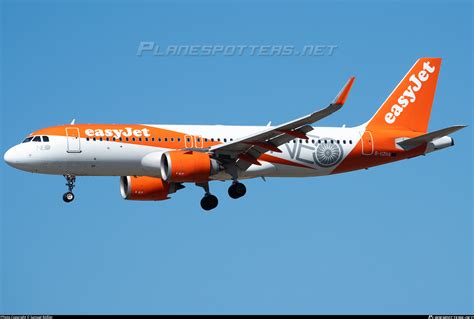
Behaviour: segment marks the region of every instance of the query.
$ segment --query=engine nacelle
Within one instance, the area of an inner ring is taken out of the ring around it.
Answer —
[[[178,189],[183,187],[182,185],[165,182],[160,178],[144,176],[122,176],[120,179],[120,190],[123,198],[129,200],[145,200],[154,201],[165,200],[169,198],[168,195],[175,192]]]
[[[209,180],[209,177],[219,172],[219,165],[216,160],[210,158],[209,154],[201,152],[189,151],[171,151],[163,154],[161,160],[161,174],[163,180],[169,182],[204,182]]]
[[[141,161],[141,163],[142,167],[148,176],[161,176],[161,158],[163,154],[163,152],[154,152],[144,156]]]

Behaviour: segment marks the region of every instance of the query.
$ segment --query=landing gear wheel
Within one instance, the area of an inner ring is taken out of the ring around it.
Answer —
[[[216,196],[209,194],[208,194],[204,196],[201,201],[201,206],[204,210],[208,211],[213,209],[217,207],[218,203],[218,200]]]
[[[234,199],[237,199],[245,195],[246,193],[246,188],[244,184],[237,182],[235,183],[234,183],[229,187],[228,192],[229,196]]]
[[[68,203],[74,200],[74,194],[71,192],[66,192],[63,196],[63,200],[67,203]]]
[[[65,176],[67,182],[66,185],[68,188],[68,192],[66,192],[63,196],[63,198],[64,202],[68,203],[74,200],[74,195],[72,192],[72,191],[75,186],[75,180],[76,180],[75,176],[71,175],[64,175],[64,178]]]

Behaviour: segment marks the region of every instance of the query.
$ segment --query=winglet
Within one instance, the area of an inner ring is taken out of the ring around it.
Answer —
[[[345,105],[344,104],[355,79],[355,77],[351,77],[339,93],[336,97],[333,102],[333,104],[341,105]]]

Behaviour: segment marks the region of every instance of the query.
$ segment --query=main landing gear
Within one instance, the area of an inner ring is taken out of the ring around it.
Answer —
[[[207,211],[211,210],[217,207],[218,203],[218,198],[210,193],[209,188],[209,183],[207,182],[205,183],[196,183],[197,186],[204,188],[205,192],[205,194],[200,203],[202,208]]]
[[[237,181],[233,181],[232,185],[229,187],[228,192],[229,196],[234,199],[237,199],[245,195],[246,193],[246,189],[245,185]]]
[[[74,200],[74,193],[73,195],[72,191],[75,186],[75,180],[76,180],[75,176],[69,175],[64,175],[64,176],[66,179],[67,183],[65,184],[68,188],[68,192],[66,192],[63,196],[63,200],[67,203],[68,203]]]
[[[209,211],[217,207],[218,203],[218,198],[210,193],[209,187],[209,183],[207,182],[205,183],[196,183],[197,186],[204,188],[205,194],[200,203],[202,208],[207,211]],[[235,180],[229,188],[228,191],[229,196],[234,199],[240,198],[246,194],[246,189],[245,185]]]

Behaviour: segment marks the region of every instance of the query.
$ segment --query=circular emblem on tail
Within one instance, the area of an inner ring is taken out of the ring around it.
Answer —
[[[338,163],[342,159],[343,155],[343,151],[341,145],[337,144],[335,139],[328,138],[321,138],[321,143],[317,145],[315,155],[315,159],[318,165],[325,167],[329,167],[334,165]]]

